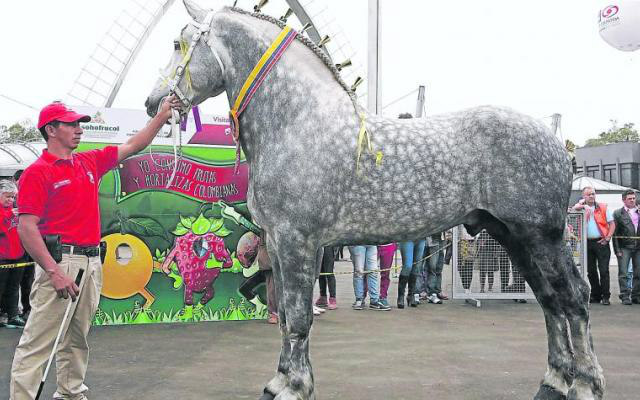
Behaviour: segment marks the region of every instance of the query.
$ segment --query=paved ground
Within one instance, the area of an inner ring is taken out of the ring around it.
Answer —
[[[383,312],[367,310],[355,311],[349,308],[353,298],[350,276],[338,276],[338,310],[328,312],[314,322],[311,348],[318,399],[437,399],[441,400],[516,399],[531,399],[546,369],[546,337],[542,313],[537,303],[517,304],[510,301],[485,301],[480,309],[452,300],[443,305],[422,305],[417,308]],[[280,346],[278,329],[261,321],[170,325],[103,327],[93,329],[90,336],[92,352],[87,382],[92,400],[113,399],[185,400],[196,399],[257,399],[264,385],[273,375]],[[616,299],[610,307],[595,305],[591,312],[594,344],[607,379],[607,399],[636,400],[640,395],[640,347],[639,342],[640,306],[623,306]],[[0,398],[6,398],[11,358],[20,334],[17,330],[0,329]],[[43,398],[49,399],[55,388],[53,382],[47,382]],[[350,264],[338,262],[337,271],[350,270]],[[397,293],[394,281],[389,293]],[[445,269],[445,275],[450,278],[450,270]]]

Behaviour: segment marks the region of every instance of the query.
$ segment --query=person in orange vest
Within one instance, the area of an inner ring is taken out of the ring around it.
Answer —
[[[591,288],[590,299],[590,303],[601,303],[604,305],[610,305],[610,288],[609,263],[611,252],[609,243],[615,230],[615,224],[612,212],[605,203],[599,203],[595,201],[596,195],[596,190],[592,187],[584,187],[582,193],[583,198],[571,208],[575,211],[582,211],[586,213],[587,229],[587,273]]]

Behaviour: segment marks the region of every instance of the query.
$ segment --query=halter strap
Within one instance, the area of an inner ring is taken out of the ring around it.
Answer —
[[[192,55],[196,45],[202,37],[207,37],[211,29],[211,25],[215,11],[210,11],[207,14],[203,22],[192,21],[191,24],[199,29],[193,34],[190,45],[186,52],[183,51],[184,56],[179,65],[176,67],[174,77],[166,83],[167,84],[171,92],[176,94],[176,95],[186,108],[190,108],[191,103],[179,88],[179,84],[186,71],[188,78],[188,65],[191,60]],[[223,75],[225,70],[221,60],[217,52],[212,45],[207,43],[215,58],[218,63]]]
[[[224,75],[225,71],[225,68],[218,53],[213,46],[212,42],[211,44],[210,42],[209,47],[215,58],[221,70],[221,75]]]

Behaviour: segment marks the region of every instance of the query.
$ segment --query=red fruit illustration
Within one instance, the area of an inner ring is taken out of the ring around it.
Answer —
[[[200,300],[201,305],[206,305],[214,296],[213,284],[220,272],[220,268],[207,268],[207,262],[212,253],[216,260],[222,262],[222,268],[228,268],[232,266],[233,262],[228,251],[225,246],[222,238],[210,232],[199,236],[193,232],[189,232],[176,238],[173,248],[166,257],[162,266],[163,271],[168,274],[171,262],[175,261],[185,284],[184,299],[185,305],[189,306],[193,305],[193,293],[205,293]]]

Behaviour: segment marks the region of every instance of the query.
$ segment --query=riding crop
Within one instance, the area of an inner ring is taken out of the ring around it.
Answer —
[[[73,301],[74,300],[70,299],[61,322],[49,359],[41,381],[38,390],[35,400],[38,400],[40,396],[42,391],[50,368],[54,357],[56,353],[60,338],[61,338],[64,327],[72,306]],[[84,271],[85,270],[80,269],[78,273],[75,280],[76,285],[80,288],[80,285]],[[78,293],[78,299],[80,294]]]

